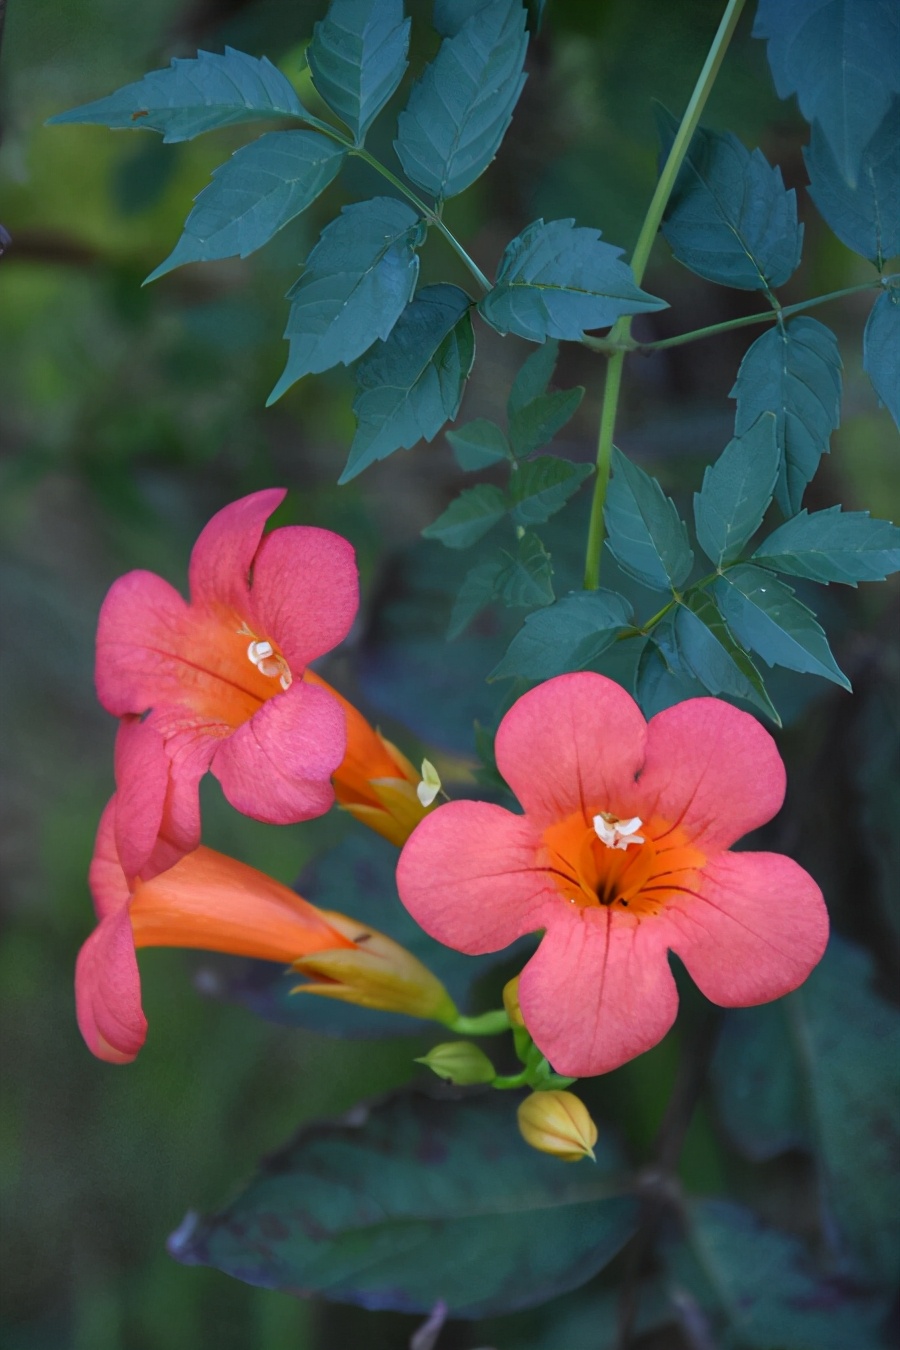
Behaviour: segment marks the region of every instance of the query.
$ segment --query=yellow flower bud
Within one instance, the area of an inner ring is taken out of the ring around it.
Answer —
[[[505,985],[502,994],[503,1004],[512,1027],[525,1027],[524,1021],[519,1003],[518,992],[519,979],[517,975]]]
[[[459,1013],[443,984],[409,951],[388,937],[337,912],[320,911],[329,925],[351,941],[351,946],[315,952],[294,962],[294,968],[312,982],[296,986],[292,993],[309,993],[353,1003],[366,1007],[447,1023],[453,1022]]]
[[[597,1128],[586,1108],[579,1098],[567,1091],[554,1090],[534,1093],[523,1101],[518,1108],[518,1123],[521,1134],[527,1143],[536,1150],[551,1154],[567,1162],[575,1162],[586,1156],[596,1161],[593,1148],[598,1136]]]
[[[476,1044],[466,1041],[454,1041],[434,1046],[427,1055],[415,1061],[430,1068],[437,1076],[453,1084],[463,1086],[490,1083],[496,1076],[495,1068],[489,1059]]]

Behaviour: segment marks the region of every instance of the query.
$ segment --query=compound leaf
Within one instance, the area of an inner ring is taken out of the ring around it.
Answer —
[[[477,419],[455,430],[446,433],[459,467],[464,471],[475,471],[512,458],[510,447],[502,429],[488,419]]]
[[[896,97],[863,152],[855,185],[849,184],[840,169],[823,130],[818,123],[813,124],[809,146],[804,149],[804,157],[810,180],[809,193],[823,218],[833,231],[850,249],[872,261],[881,270],[886,259],[900,253],[900,137],[896,131],[900,120],[900,103]]]
[[[440,200],[460,193],[482,173],[494,157],[509,124],[526,78],[522,72],[528,39],[525,27],[526,12],[519,0],[494,0],[473,12],[453,36],[445,38],[434,61],[429,64],[412,90],[406,109],[399,116],[395,148],[407,177]]]
[[[810,514],[805,509],[782,525],[759,545],[752,560],[768,568],[791,575],[825,583],[840,582],[854,586],[860,581],[879,580],[900,569],[900,530],[889,521],[871,518],[868,512],[842,512],[839,505]]]
[[[888,408],[896,424],[900,427],[900,286],[893,285],[883,290],[876,301],[868,318],[864,334],[863,365],[879,398]]]
[[[50,124],[101,124],[112,128],[147,129],[161,132],[166,143],[188,140],[204,132],[255,119],[269,117],[292,117],[308,121],[308,115],[286,77],[264,57],[259,59],[228,47],[223,54],[200,51],[195,59],[174,58],[168,68],[152,72],[108,96],[49,118]]]
[[[269,133],[235,152],[231,159],[214,171],[211,184],[200,193],[185,225],[184,231],[171,255],[146,278],[149,282],[186,263],[214,260],[234,256],[246,257],[269,241],[276,232],[306,209],[336,176],[346,153],[340,145],[315,131],[285,131]]]
[[[376,346],[357,369],[358,393],[353,406],[358,426],[340,483],[349,481],[369,465],[390,455],[398,448],[410,448],[423,438],[430,442],[447,420],[455,418],[474,358],[475,346],[470,312],[471,298],[457,286],[441,284],[423,288],[402,314],[387,340]]]
[[[739,565],[731,568],[714,583],[713,592],[732,633],[744,647],[757,653],[770,666],[782,666],[792,670],[822,676],[850,691],[850,682],[835,663],[824,632],[809,609],[796,598],[792,589],[763,569],[749,565]]]
[[[628,574],[654,589],[665,590],[679,587],[688,578],[693,562],[693,554],[688,542],[687,529],[671,499],[665,495],[657,481],[614,448],[612,460],[613,474],[608,487],[604,512],[610,548],[619,563]]]
[[[326,227],[308,258],[303,273],[288,293],[291,307],[285,334],[291,346],[285,371],[267,400],[269,406],[305,374],[320,372],[335,365],[351,363],[378,339],[386,339],[412,296],[418,274],[418,259],[414,251],[421,238],[420,219],[411,208],[394,198],[383,197],[345,206],[336,220]]]
[[[735,431],[742,437],[765,411],[775,413],[781,460],[775,496],[786,517],[799,512],[804,490],[815,473],[822,454],[829,450],[830,433],[839,425],[841,402],[841,363],[836,336],[819,321],[802,315],[788,322],[784,329],[773,327],[754,342],[745,354],[730,396],[737,400]]]
[[[453,500],[440,517],[422,531],[423,537],[438,540],[448,548],[465,549],[474,544],[505,516],[509,508],[509,501],[499,487],[487,484],[480,484],[472,488],[465,489]]]
[[[677,259],[697,274],[712,281],[742,289],[776,288],[788,280],[799,264],[803,230],[797,219],[796,193],[785,189],[780,169],[769,165],[759,149],[749,152],[732,133],[720,133],[701,128],[694,134],[667,206],[662,231]],[[668,153],[679,122],[658,105],[657,114],[664,151]]]
[[[695,591],[689,593],[678,609],[675,621],[675,631],[679,653],[689,671],[712,694],[740,698],[759,708],[777,725],[781,726],[781,720],[765,689],[761,676],[751,660],[733,637],[713,600],[706,591]]]
[[[549,555],[538,537],[529,531],[519,539],[515,554],[502,550],[503,565],[495,584],[495,595],[508,607],[513,608],[545,606],[552,604],[555,598],[552,583],[553,571]]]
[[[752,35],[768,40],[768,59],[778,96],[784,99],[796,93],[802,114],[811,123],[819,123],[845,180],[855,187],[863,152],[887,112],[892,95],[900,91],[900,65],[896,58],[900,37],[900,11],[892,0],[794,0],[788,5],[779,0],[760,0]]]
[[[643,291],[635,282],[630,268],[620,257],[622,250],[601,241],[599,231],[575,226],[573,218],[546,222],[541,219],[531,224],[506,247],[493,288],[479,303],[479,310],[488,323],[502,333],[510,332],[539,343],[550,337],[580,341],[586,330],[610,326],[621,315],[660,310],[667,304]]]
[[[533,681],[544,680],[565,672],[585,669],[601,655],[628,625],[632,612],[631,607],[623,596],[611,591],[593,590],[570,593],[551,606],[528,616],[522,628],[512,641],[505,655],[489,676],[490,680],[518,677]]]
[[[307,56],[315,85],[325,102],[350,129],[359,145],[371,123],[399,85],[407,66],[410,20],[404,18],[402,0],[331,0],[326,17],[315,25]]]
[[[701,491],[694,496],[694,513],[698,543],[716,567],[737,558],[752,535],[756,532],[771,501],[778,474],[780,455],[776,435],[777,424],[774,414],[764,412],[743,435],[734,437],[725,448],[717,461],[705,471]]]
[[[560,510],[593,471],[592,464],[577,463],[551,456],[544,456],[522,463],[510,476],[510,496],[513,503],[511,514],[517,524],[526,526],[543,523]]]

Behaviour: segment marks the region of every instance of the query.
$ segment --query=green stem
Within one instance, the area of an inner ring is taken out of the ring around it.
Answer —
[[[486,1036],[499,1034],[509,1029],[510,1022],[504,1009],[490,1011],[474,1017],[459,1015],[453,1022],[447,1023],[450,1029],[462,1035],[471,1036]]]
[[[463,247],[444,223],[438,211],[423,200],[406,184],[375,157],[361,147],[354,147],[348,143],[349,152],[362,160],[379,173],[403,194],[422,214],[428,224],[437,228],[457,254],[486,293],[492,289],[492,285]]]
[[[499,1090],[510,1090],[524,1087],[529,1085],[529,1070],[525,1069],[517,1075],[501,1076],[495,1077],[491,1084],[492,1087]]]
[[[746,0],[729,0],[654,191],[630,262],[636,282],[640,285],[667,204],[685,156]],[[603,509],[609,475],[614,431],[625,351],[623,347],[612,355],[608,364],[596,459],[597,466],[585,564],[585,589],[596,589],[599,584],[601,554],[604,534]],[[622,316],[611,329],[609,341],[617,346],[626,342],[630,336],[631,316]]]

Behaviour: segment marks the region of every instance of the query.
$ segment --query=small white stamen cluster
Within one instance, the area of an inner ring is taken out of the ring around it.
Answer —
[[[265,676],[272,678],[277,676],[283,690],[287,690],[292,682],[292,676],[283,657],[275,655],[273,646],[266,640],[254,640],[248,645],[247,655],[252,664]]]
[[[602,812],[593,817],[593,826],[597,835],[606,846],[613,849],[626,850],[632,844],[643,844],[646,837],[637,833],[643,823],[641,818],[635,817],[625,820],[621,820],[610,813]]]
[[[423,758],[421,772],[422,778],[416,789],[418,800],[423,807],[430,807],[441,790],[441,781],[436,769],[429,760]]]

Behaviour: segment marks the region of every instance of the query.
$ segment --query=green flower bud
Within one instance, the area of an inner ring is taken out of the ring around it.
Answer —
[[[435,1045],[427,1055],[416,1060],[430,1068],[438,1076],[446,1081],[460,1086],[491,1083],[496,1075],[493,1064],[478,1046],[468,1041],[455,1041]]]

